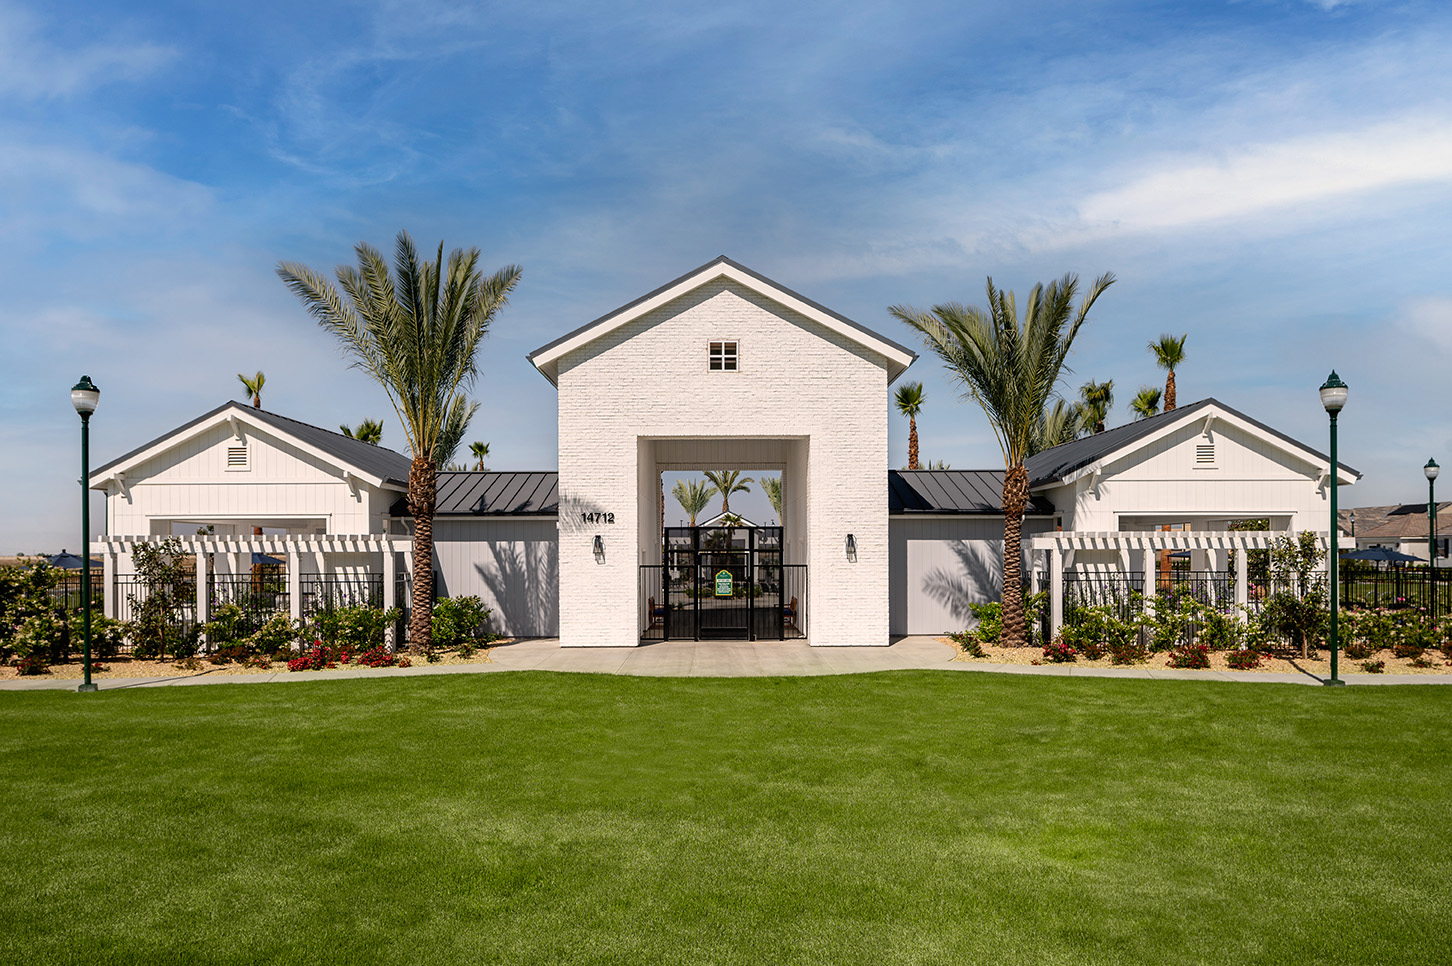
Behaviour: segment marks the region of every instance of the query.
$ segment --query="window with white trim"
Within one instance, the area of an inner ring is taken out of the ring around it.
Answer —
[[[237,446],[227,446],[226,470],[231,471],[246,471],[250,469],[248,447],[244,444]]]
[[[709,343],[709,370],[714,371],[736,371],[738,367],[738,343],[734,341],[720,341]]]

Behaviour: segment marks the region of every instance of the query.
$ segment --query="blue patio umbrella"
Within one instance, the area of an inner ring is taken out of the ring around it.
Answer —
[[[251,562],[253,566],[266,565],[282,565],[285,561],[262,553],[253,552],[251,555]]]
[[[1366,549],[1342,553],[1339,559],[1398,563],[1419,562],[1421,558],[1383,547],[1374,547]]]

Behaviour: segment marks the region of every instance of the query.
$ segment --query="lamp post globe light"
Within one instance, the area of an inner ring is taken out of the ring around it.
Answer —
[[[1431,602],[1430,613],[1435,617],[1437,593],[1435,562],[1437,556],[1436,549],[1436,505],[1434,495],[1434,485],[1440,469],[1434,458],[1429,458],[1423,469],[1429,485],[1428,515],[1429,521],[1429,567],[1428,576]]]
[[[99,388],[84,374],[71,391],[71,401],[82,422],[81,445],[81,481],[82,539],[81,591],[83,614],[83,645],[84,679],[78,690],[82,692],[97,691],[97,686],[91,681],[91,628],[89,490],[89,458],[88,447],[89,419],[97,407],[99,399]]]
[[[1319,391],[1322,404],[1330,419],[1330,552],[1329,563],[1330,601],[1330,628],[1329,639],[1331,659],[1331,675],[1323,684],[1334,686],[1346,684],[1338,676],[1339,624],[1339,525],[1337,504],[1339,468],[1337,449],[1337,418],[1347,399],[1348,387],[1333,370]]]

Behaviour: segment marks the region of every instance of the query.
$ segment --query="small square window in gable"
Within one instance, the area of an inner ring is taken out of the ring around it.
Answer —
[[[709,343],[709,370],[714,371],[738,371],[738,343],[734,341],[720,341]]]
[[[228,446],[226,456],[226,470],[231,471],[246,471],[250,469],[248,446],[244,445]]]

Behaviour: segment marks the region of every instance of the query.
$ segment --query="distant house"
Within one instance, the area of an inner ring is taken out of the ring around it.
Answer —
[[[1426,502],[1378,507],[1360,507],[1342,513],[1343,533],[1350,533],[1350,512],[1357,514],[1354,538],[1356,549],[1382,547],[1410,555],[1425,561],[1428,557],[1428,539],[1430,529]],[[1452,567],[1452,557],[1448,554],[1452,546],[1452,503],[1438,503],[1437,508],[1436,567]]]

